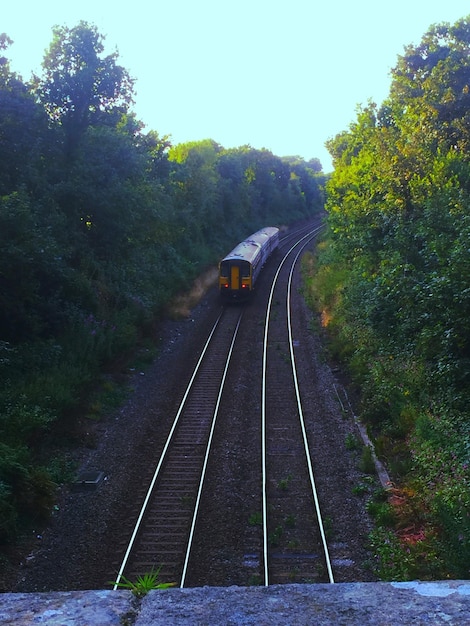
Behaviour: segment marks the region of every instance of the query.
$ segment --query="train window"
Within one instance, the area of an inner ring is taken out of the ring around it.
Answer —
[[[223,277],[228,277],[229,275],[229,263],[227,262],[222,262],[220,266],[220,276]]]
[[[241,265],[241,272],[242,278],[249,278],[250,276],[250,267],[251,269],[250,263],[246,262],[242,262]]]

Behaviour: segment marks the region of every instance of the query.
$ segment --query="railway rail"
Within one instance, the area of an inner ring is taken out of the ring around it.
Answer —
[[[123,577],[134,581],[138,576],[158,569],[162,578],[184,586],[185,576],[210,447],[217,418],[220,399],[235,340],[244,310],[224,309],[217,319],[203,349],[178,410],[140,511],[114,585],[115,590]]]
[[[317,491],[298,381],[295,348],[291,319],[291,294],[293,273],[300,254],[321,229],[317,228],[303,236],[288,249],[276,272],[269,295],[266,313],[263,349],[262,396],[261,422],[262,426],[263,580],[265,585],[290,582],[295,578],[310,580],[320,577],[333,584],[334,578]],[[285,531],[301,524],[301,531],[281,547],[281,537]],[[278,315],[277,309],[285,301],[285,315]],[[269,365],[273,360],[279,361],[273,368]],[[298,420],[292,415],[294,406]]]

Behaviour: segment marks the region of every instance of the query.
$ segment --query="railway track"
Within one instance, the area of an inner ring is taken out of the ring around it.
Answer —
[[[315,403],[304,382],[300,386],[296,355],[303,342],[302,331],[292,321],[292,296],[294,271],[302,250],[322,230],[320,226],[282,239],[277,258],[264,271],[253,303],[242,307],[230,305],[224,308],[210,333],[183,398],[148,490],[121,565],[117,583],[123,575],[130,580],[159,567],[161,580],[183,586],[246,584],[274,584],[294,582],[334,582],[333,563],[350,564],[347,544],[339,540],[332,546],[336,559],[330,558],[325,518],[332,517],[332,506],[323,514],[319,505],[331,503],[328,469],[323,468],[322,495],[318,496],[315,474],[315,461],[323,440],[320,409],[305,419],[302,397],[306,388],[310,410]]]
[[[218,408],[227,370],[243,311],[239,309],[226,308],[217,319],[203,349],[178,410],[141,508],[117,576],[115,590],[122,577],[134,581],[138,576],[159,569],[161,578],[183,586],[191,547],[191,542],[213,433],[218,413]]]
[[[311,454],[304,422],[295,364],[295,345],[298,340],[293,334],[290,317],[292,277],[302,250],[321,229],[310,229],[282,239],[282,250],[277,257],[277,271],[274,263],[267,268],[265,284],[256,295],[256,301],[241,334],[249,335],[240,341],[234,367],[242,378],[232,377],[226,387],[231,391],[232,407],[227,402],[224,408],[223,433],[219,434],[217,445],[220,454],[214,459],[200,526],[198,543],[205,547],[196,549],[197,562],[192,565],[191,584],[276,584],[294,582],[334,582],[324,526],[312,470]],[[217,528],[220,517],[233,532],[233,536],[213,533],[213,546],[207,546],[204,537],[212,523]],[[219,474],[237,485],[235,493],[229,493],[224,484],[215,477]],[[237,400],[239,388],[244,389],[243,410]],[[219,492],[223,493],[224,501],[213,502]],[[250,430],[247,436],[243,432],[246,423]],[[249,355],[248,359],[239,354],[240,350]],[[247,371],[243,378],[244,360]]]
[[[295,347],[301,339],[293,337],[291,318],[291,293],[293,272],[301,252],[320,230],[315,229],[301,238],[288,249],[274,277],[267,305],[263,347],[262,404],[263,545],[263,581],[265,585],[308,580],[334,582],[326,535],[315,482],[311,452],[303,413],[301,395],[298,383]]]
[[[278,582],[328,582],[328,568],[321,554],[321,533],[315,530],[315,508],[308,483],[304,444],[301,440],[296,393],[292,392],[290,352],[294,352],[304,420],[334,576],[337,582],[375,580],[367,538],[373,527],[365,506],[374,492],[374,478],[360,469],[361,449],[350,447],[358,433],[352,412],[342,405],[336,389],[341,389],[341,371],[333,372],[324,356],[322,334],[310,325],[316,321],[302,299],[300,272],[294,272],[291,290],[291,343],[288,338],[286,295],[279,290],[273,292],[266,351],[267,359],[265,456],[267,468],[265,482],[266,501],[263,506],[263,480],[261,474],[261,389],[266,310],[272,282],[281,258],[304,233],[282,233],[279,249],[260,275],[254,299],[245,306],[229,365],[205,350],[205,341],[221,311],[214,286],[185,320],[163,325],[159,355],[143,376],[128,376],[133,392],[127,402],[96,428],[97,446],[87,457],[84,468],[103,470],[106,478],[96,492],[68,494],[47,539],[22,574],[22,590],[43,590],[64,588],[101,589],[124,576],[132,580],[161,566],[160,580],[187,586],[263,585]],[[241,308],[233,305],[224,310],[213,336],[226,333],[224,354],[228,356]],[[205,353],[208,381],[198,393],[198,375],[192,380],[192,370]],[[281,282],[286,281],[287,263],[282,267]],[[213,391],[212,385],[217,376],[220,382]],[[185,395],[186,383],[191,380],[191,388]],[[161,501],[155,502],[161,485]]]

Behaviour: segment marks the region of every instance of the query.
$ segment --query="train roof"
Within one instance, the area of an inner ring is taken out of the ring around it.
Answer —
[[[237,245],[222,261],[239,259],[253,262],[256,257],[265,243],[279,232],[279,229],[275,227],[266,227],[251,235],[245,240]]]

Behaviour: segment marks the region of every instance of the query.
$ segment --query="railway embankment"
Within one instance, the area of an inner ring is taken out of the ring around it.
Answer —
[[[43,624],[50,626],[207,626],[263,626],[310,625],[360,626],[441,625],[451,626],[467,624],[470,616],[470,581],[416,582],[314,584],[308,585],[283,585],[264,587],[212,587],[156,590],[139,600],[129,591],[115,591],[101,590],[22,594],[7,593],[0,595],[0,626],[20,626]]]

